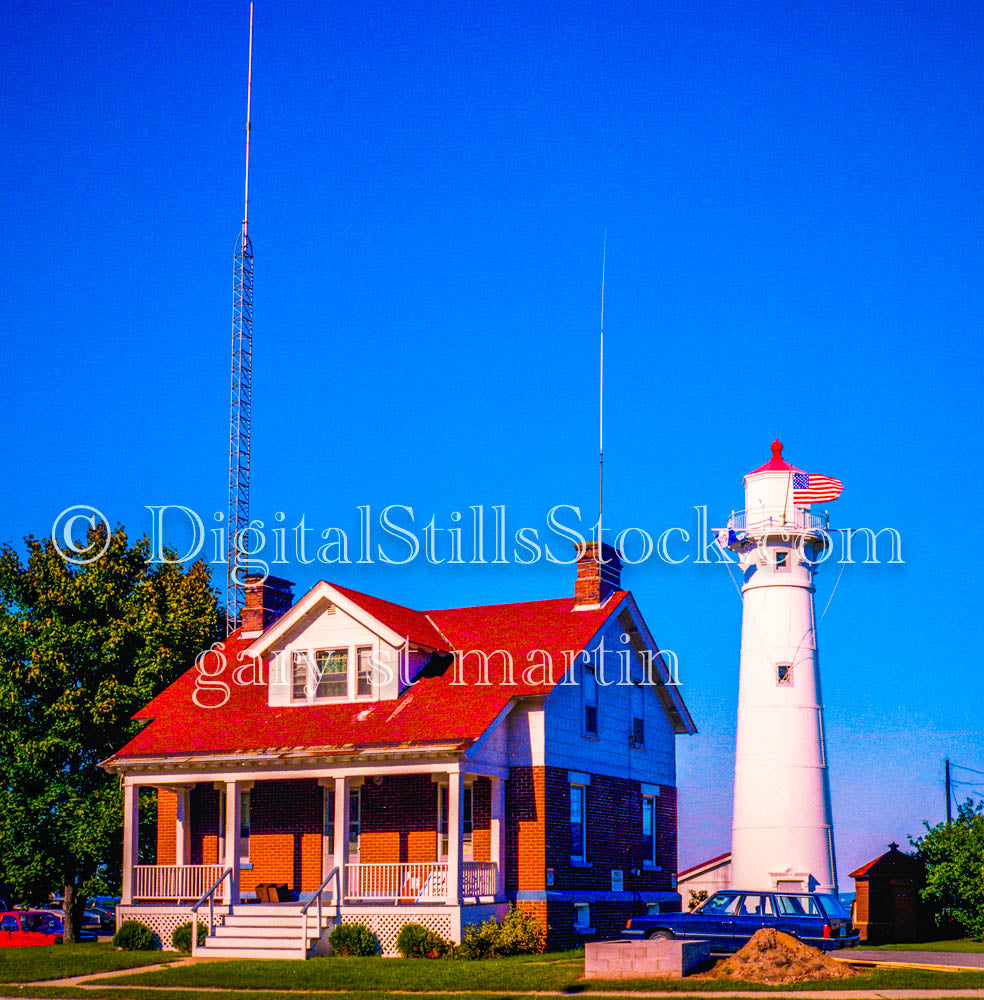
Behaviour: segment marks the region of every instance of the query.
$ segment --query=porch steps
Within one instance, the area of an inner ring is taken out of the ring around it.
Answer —
[[[307,915],[301,915],[299,905],[261,905],[236,906],[223,917],[203,946],[196,949],[196,954],[203,957],[230,958],[295,959],[306,958],[327,928],[335,921],[327,912],[323,912],[321,928],[318,923],[316,910],[312,909]]]

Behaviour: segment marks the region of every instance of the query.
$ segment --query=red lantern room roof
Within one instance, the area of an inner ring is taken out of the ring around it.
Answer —
[[[771,445],[772,453],[772,457],[769,461],[752,471],[749,475],[766,472],[779,471],[786,471],[801,472],[802,470],[791,465],[782,458],[782,452],[783,446],[782,442],[777,439]]]

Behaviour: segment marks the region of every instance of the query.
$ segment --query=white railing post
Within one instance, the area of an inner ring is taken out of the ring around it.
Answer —
[[[447,906],[459,906],[461,897],[461,880],[463,857],[463,810],[462,805],[464,780],[460,771],[449,772],[448,781],[448,805],[449,809],[448,826],[448,862],[446,895],[445,900]]]
[[[225,868],[231,871],[225,896],[224,902],[234,905],[239,903],[240,847],[241,805],[241,785],[237,779],[225,781]]]
[[[338,887],[339,897],[343,898],[354,890],[350,875],[348,861],[349,821],[349,780],[347,776],[336,776],[334,791],[334,829],[333,833],[334,849],[334,867],[338,870],[340,883]],[[360,890],[356,884],[355,891]]]
[[[123,789],[124,810],[123,849],[123,863],[121,904],[132,904],[137,889],[135,882],[139,843],[139,788],[130,777],[125,777]]]

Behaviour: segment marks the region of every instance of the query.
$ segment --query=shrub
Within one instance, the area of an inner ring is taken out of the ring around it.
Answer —
[[[462,957],[472,959],[486,959],[523,954],[539,954],[545,950],[545,934],[533,914],[523,909],[512,906],[503,922],[499,923],[493,917],[480,924],[473,924],[467,928],[460,951]]]
[[[501,954],[508,955],[531,954],[541,954],[545,951],[546,939],[543,929],[532,912],[512,905],[501,927]]]
[[[160,948],[160,940],[151,929],[141,922],[133,920],[129,920],[122,923],[112,939],[113,946],[125,951],[143,951],[156,950]]]
[[[192,923],[189,921],[176,927],[172,933],[171,942],[172,946],[177,950],[184,952],[191,952],[191,943]],[[205,943],[206,937],[206,927],[204,923],[198,921],[197,928],[197,944],[200,948]]]
[[[379,950],[379,943],[374,933],[365,925],[358,923],[341,923],[334,928],[329,936],[329,941],[333,954],[340,956],[371,956],[377,954]]]
[[[404,958],[441,958],[449,956],[453,951],[453,945],[431,930],[418,923],[411,922],[403,925],[396,939],[396,948]]]

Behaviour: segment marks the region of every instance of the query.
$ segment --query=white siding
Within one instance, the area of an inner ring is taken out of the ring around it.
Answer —
[[[631,747],[630,735],[632,720],[630,686],[619,683],[623,663],[617,652],[632,649],[621,639],[622,629],[617,620],[609,622],[589,648],[594,649],[603,635],[606,654],[604,660],[604,680],[608,683],[598,685],[598,738],[584,736],[580,680],[583,661],[575,663],[576,685],[559,683],[547,698],[545,725],[545,761],[547,765],[599,774],[615,775],[656,784],[675,785],[675,732],[657,695],[649,686],[643,688],[645,740],[643,749]],[[634,658],[631,662],[635,670],[641,671],[640,662]]]
[[[339,609],[321,605],[289,632],[269,653],[271,660],[269,691],[269,705],[280,706],[291,704],[291,661],[294,652],[341,648],[348,649],[350,683],[349,688],[350,698],[355,693],[356,651],[358,647],[369,646],[378,665],[379,680],[388,671],[393,677],[389,683],[377,686],[371,698],[360,698],[359,701],[386,700],[396,698],[398,694],[398,670],[400,650],[393,648],[367,627]]]

